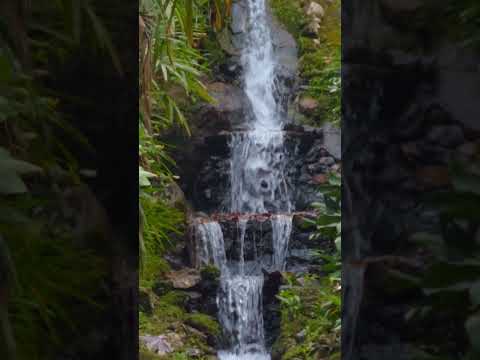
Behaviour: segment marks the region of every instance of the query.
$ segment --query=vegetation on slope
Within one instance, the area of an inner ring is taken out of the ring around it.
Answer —
[[[94,174],[92,170],[83,168],[73,149],[81,149],[85,152],[92,151],[92,146],[73,125],[71,107],[83,110],[89,106],[59,93],[57,86],[59,71],[76,60],[81,51],[100,65],[114,66],[120,73],[121,67],[109,33],[101,15],[103,8],[86,1],[80,6],[72,6],[73,0],[55,1],[5,1],[1,3],[0,34],[0,274],[0,359],[52,359],[71,345],[72,339],[89,331],[106,295],[97,291],[98,283],[106,281],[107,269],[97,251],[78,243],[98,240],[94,223],[90,229],[78,226],[79,215],[75,207],[83,204],[65,202],[67,191],[85,189],[86,174]]]
[[[310,98],[316,101],[316,105],[311,113],[307,114],[303,119],[305,123],[316,126],[326,121],[338,125],[340,124],[341,112],[340,106],[341,84],[340,62],[341,58],[341,19],[340,12],[341,0],[316,0],[317,4],[321,5],[324,10],[324,15],[321,20],[318,32],[314,33],[308,30],[310,20],[306,13],[310,2],[302,0],[270,0],[275,15],[280,21],[296,39],[300,49],[300,67],[301,91],[298,95],[299,101],[303,98]]]
[[[188,108],[197,101],[212,101],[200,79],[209,72],[209,55],[199,47],[212,31],[221,29],[229,12],[230,2],[217,0],[212,2],[207,0],[197,1],[143,0],[140,5],[140,72],[140,100],[141,108],[139,120],[139,150],[140,164],[139,171],[141,228],[140,233],[140,253],[142,264],[140,279],[140,293],[145,302],[140,309],[140,335],[165,336],[175,345],[173,350],[161,358],[170,359],[187,359],[193,356],[202,359],[214,354],[210,343],[220,334],[217,320],[203,313],[190,313],[185,306],[189,294],[166,285],[165,276],[171,270],[164,258],[167,252],[183,241],[188,207],[181,191],[175,183],[176,177],[174,173],[175,165],[170,155],[174,148],[160,140],[169,129],[182,128],[186,136],[190,135]],[[140,353],[141,359],[153,359],[159,356],[149,351],[142,344]]]

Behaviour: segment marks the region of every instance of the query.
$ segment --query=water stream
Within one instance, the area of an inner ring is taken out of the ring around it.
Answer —
[[[200,244],[197,252],[204,263],[213,263],[221,269],[221,282],[217,300],[219,311],[218,316],[227,341],[226,350],[219,351],[220,360],[266,360],[271,359],[265,344],[263,313],[263,289],[264,279],[262,269],[283,271],[285,267],[285,263],[292,226],[292,216],[286,214],[293,212],[284,172],[286,162],[284,145],[283,120],[276,96],[276,70],[277,66],[267,14],[265,0],[245,0],[248,6],[248,27],[246,43],[242,55],[244,74],[244,88],[252,107],[252,117],[245,120],[248,131],[232,134],[230,145],[231,155],[230,163],[231,167],[230,180],[231,213],[254,214],[268,213],[273,214],[270,218],[272,226],[273,254],[270,264],[246,262],[244,256],[246,230],[248,225],[248,219],[238,220],[238,242],[240,246],[240,259],[236,261],[227,261],[225,253],[225,246],[220,224],[213,221],[197,225],[197,239]]]

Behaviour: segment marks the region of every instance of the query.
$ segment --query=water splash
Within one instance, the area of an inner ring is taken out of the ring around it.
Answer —
[[[288,212],[292,210],[285,173],[286,158],[284,147],[284,137],[283,132],[251,131],[249,132],[232,134],[230,145],[232,157],[230,162],[231,168],[231,212],[251,213],[280,212]]]
[[[225,333],[226,338],[229,339],[230,350],[222,354],[232,353],[238,355],[252,353],[261,353],[265,351],[264,338],[263,307],[262,302],[263,285],[264,281],[263,276],[251,276],[238,275],[231,277],[222,277],[221,282],[221,289],[218,297],[219,313],[219,318]]]

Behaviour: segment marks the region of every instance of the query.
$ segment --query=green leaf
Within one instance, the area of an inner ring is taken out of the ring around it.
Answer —
[[[11,172],[7,172],[0,175],[0,194],[6,195],[26,193],[28,190],[21,178],[15,173]]]

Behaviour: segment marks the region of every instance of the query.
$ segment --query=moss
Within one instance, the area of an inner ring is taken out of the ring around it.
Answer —
[[[200,313],[189,314],[185,322],[194,328],[195,328],[203,332],[211,335],[216,337],[220,335],[220,326],[218,322],[212,317],[208,315]]]
[[[142,345],[141,344],[139,351],[139,359],[142,360],[156,360],[161,359],[163,358],[151,352]]]
[[[270,4],[274,14],[277,18],[295,38],[299,39],[304,26],[306,25],[304,12],[303,11],[299,0],[270,0]]]
[[[150,316],[143,312],[140,312],[140,332],[146,334],[157,335],[166,332],[171,324],[182,321],[186,318],[186,313],[183,307],[184,299],[185,295],[175,292],[171,292],[166,295],[161,297],[153,295],[153,311]]]
[[[146,288],[151,288],[156,281],[164,274],[170,271],[170,267],[167,261],[162,258],[158,256],[147,255],[144,260],[144,264],[140,278],[140,286]]]
[[[216,266],[212,265],[208,265],[203,267],[200,271],[201,276],[202,280],[207,281],[218,281],[220,277],[221,273],[219,269]]]

